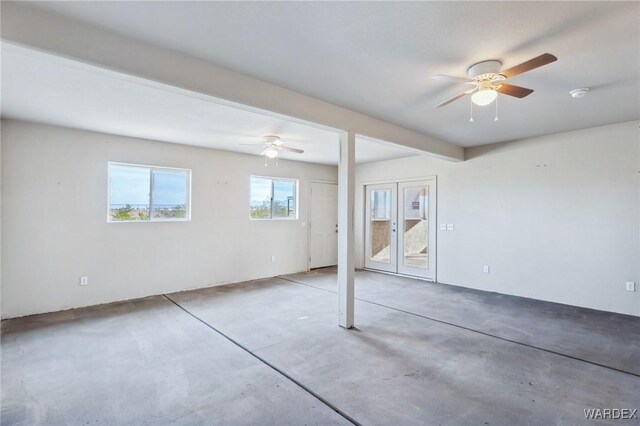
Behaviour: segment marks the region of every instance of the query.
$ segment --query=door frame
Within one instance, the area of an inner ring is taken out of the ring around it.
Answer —
[[[306,220],[307,236],[307,249],[306,258],[307,272],[312,270],[311,269],[310,255],[311,251],[311,222],[312,194],[311,196],[312,183],[327,184],[333,184],[337,186],[339,182],[330,180],[310,179],[308,182],[308,190],[307,197],[308,195],[307,210]],[[339,208],[336,204],[336,210]]]
[[[438,282],[437,279],[438,250],[437,252],[438,234],[437,217],[439,208],[437,191],[438,183],[437,175],[429,175],[425,176],[400,179],[390,179],[361,182],[362,204],[362,265],[363,269],[376,272],[398,276],[404,276],[415,279],[431,282]],[[366,205],[366,189],[367,185],[387,184],[423,181],[425,180],[433,180],[435,187],[435,195],[434,197],[436,201],[435,216],[433,220],[436,230],[434,237],[435,246],[433,279],[426,278],[378,270],[365,267],[366,254],[366,222],[367,218]]]

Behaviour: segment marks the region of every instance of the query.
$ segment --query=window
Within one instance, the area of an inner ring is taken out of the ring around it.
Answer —
[[[190,220],[190,181],[191,171],[183,169],[165,168],[117,163],[108,163],[108,170],[109,177],[108,206],[107,221],[112,222],[151,221],[181,221]]]
[[[371,215],[372,213],[371,219],[374,220],[388,221],[391,217],[391,204],[390,199],[391,195],[391,191],[387,190],[374,190],[372,192]]]
[[[250,205],[250,215],[251,219],[297,219],[297,180],[278,178],[251,176],[250,183],[251,188]]]
[[[404,214],[406,219],[426,219],[428,199],[428,187],[416,187],[414,188],[405,188],[405,210]]]

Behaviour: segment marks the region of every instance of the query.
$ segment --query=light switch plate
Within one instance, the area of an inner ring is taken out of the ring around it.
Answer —
[[[447,224],[447,230],[452,231],[454,230],[454,224]]]
[[[629,291],[634,292],[635,290],[635,282],[626,282],[626,290]]]
[[[447,229],[447,225],[445,224],[440,224],[440,230],[446,231]]]

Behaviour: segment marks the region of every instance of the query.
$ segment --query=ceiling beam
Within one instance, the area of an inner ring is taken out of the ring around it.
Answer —
[[[464,161],[464,148],[406,128],[347,109],[258,79],[223,68],[202,60],[136,40],[65,17],[13,2],[2,2],[1,35],[4,40],[104,68],[200,93],[233,103],[247,106],[354,133],[416,149],[440,158],[456,161]]]

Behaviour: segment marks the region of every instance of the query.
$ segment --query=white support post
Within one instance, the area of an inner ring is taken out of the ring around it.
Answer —
[[[355,187],[355,133],[350,131],[341,133],[340,138],[340,155],[338,171],[338,227],[339,231],[338,242],[338,323],[341,327],[352,328],[354,324],[354,278],[355,260],[354,209]]]

